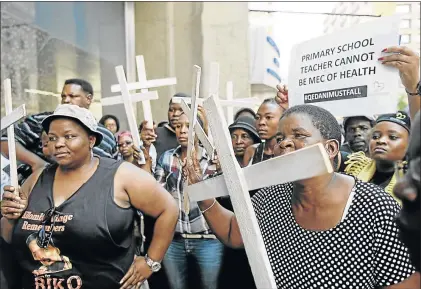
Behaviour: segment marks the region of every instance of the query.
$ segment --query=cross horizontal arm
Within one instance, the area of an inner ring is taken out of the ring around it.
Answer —
[[[261,104],[260,100],[256,98],[243,98],[245,99],[240,99],[228,100],[220,99],[219,102],[221,106],[243,107],[247,107],[252,108]],[[191,98],[179,97],[174,97],[172,100],[173,103],[177,103],[179,104],[184,100],[187,104],[191,104]],[[205,99],[200,98],[196,100],[198,104],[199,105],[203,106],[203,101],[204,103]]]
[[[262,162],[242,169],[247,183],[248,190],[254,190],[279,184],[286,183],[309,178],[328,173],[332,173],[333,169],[325,150],[321,144],[316,144],[285,155],[270,159]],[[189,186],[187,190],[191,201],[199,201],[217,197],[228,196],[229,193],[224,181],[224,176],[223,175]]]
[[[155,88],[165,86],[173,85],[177,84],[177,81],[175,77],[171,77],[173,78],[156,79],[152,80],[148,80],[145,82],[140,82],[128,83],[128,89],[129,91],[133,90],[144,89]],[[121,88],[119,84],[116,84],[111,86],[111,91],[114,92],[121,92]]]
[[[1,118],[1,129],[2,131],[7,128],[13,124],[17,122],[21,119],[26,116],[26,109],[25,104],[22,104],[22,105],[13,110],[11,113]]]
[[[157,91],[150,91],[146,92],[138,93],[131,95],[131,98],[132,102],[139,102],[147,100],[154,100],[158,99],[158,95]],[[119,104],[124,104],[123,100],[122,95],[118,95],[120,96],[117,96],[102,98],[101,101],[102,106],[109,106]]]
[[[257,98],[245,98],[243,99],[223,100],[222,98],[220,101],[220,105],[222,106],[241,107],[246,107],[253,108],[259,105],[263,102]]]

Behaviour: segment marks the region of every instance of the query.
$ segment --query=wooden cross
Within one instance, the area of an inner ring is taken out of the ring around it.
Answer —
[[[227,124],[223,117],[223,112],[216,96],[211,96],[203,103],[206,111],[213,136],[221,167],[224,174],[190,186],[184,189],[188,194],[191,201],[198,201],[226,195],[230,196],[239,226],[243,241],[257,288],[276,288],[275,279],[273,273],[249,195],[249,190],[285,183],[333,172],[332,166],[322,144],[317,144],[283,156],[277,157],[243,169],[238,164],[232,147]]]
[[[5,104],[6,116],[1,119],[1,130],[7,128],[8,140],[8,147],[10,167],[10,174],[11,184],[15,189],[15,193],[19,195],[18,188],[17,164],[16,157],[15,137],[13,124],[18,121],[26,115],[26,109],[24,104],[14,110],[12,106],[11,85],[11,79],[5,79],[3,85],[4,86]]]
[[[132,101],[135,102],[142,101],[142,105],[144,117],[144,119],[148,121],[148,126],[153,126],[152,110],[151,109],[150,100],[158,99],[158,95],[156,91],[149,92],[148,88],[154,88],[172,85],[175,85],[177,82],[175,77],[169,78],[151,80],[147,80],[145,64],[143,55],[136,56],[136,61],[138,76],[138,82],[131,83],[127,83],[127,87],[128,91],[140,89],[142,93],[138,94],[134,94],[132,97]],[[112,97],[104,98],[102,102],[103,104],[110,105],[119,103],[123,103],[122,96]],[[122,92],[121,84],[111,85],[111,92]]]
[[[200,85],[201,71],[201,67],[195,65],[195,70],[193,82],[193,89],[192,98],[181,98],[180,104],[184,112],[189,119],[191,123],[189,127],[191,127],[198,138],[201,142],[208,154],[212,158],[213,156],[214,148],[211,141],[205,133],[201,125],[195,122],[193,126],[192,118],[195,113],[197,118],[197,105],[200,95]],[[188,103],[187,105],[186,99],[189,99],[191,103],[195,103],[191,107],[196,109],[196,112],[189,108]],[[188,137],[189,140],[194,138],[194,136],[189,134]],[[219,72],[219,67],[213,66],[216,73],[217,69]]]
[[[148,91],[149,88],[159,87],[176,84],[176,78],[171,78],[151,80],[146,80],[146,72],[144,58],[141,54],[140,56],[136,56],[136,60],[138,75],[138,82],[132,83],[127,83],[123,67],[121,66],[116,67],[116,71],[119,84],[111,86],[112,92],[121,92],[123,95],[112,97],[108,97],[101,100],[102,104],[106,106],[123,103],[125,108],[126,115],[128,119],[129,127],[133,137],[134,145],[140,147],[141,143],[142,143],[140,138],[133,107],[133,102],[137,102],[141,101],[143,110],[144,118],[147,122],[148,128],[153,128],[153,120],[150,100],[158,99],[158,95],[157,91]],[[139,164],[144,164],[146,163],[142,152],[140,156]],[[135,89],[139,89],[142,91],[133,95],[130,94],[130,91]],[[155,148],[152,144],[151,151],[156,152]]]
[[[233,91],[233,83],[232,81],[228,81],[226,85],[226,98],[225,100],[221,100],[221,105],[226,107],[227,109],[227,121],[228,123],[232,123],[234,117],[233,108],[236,107],[245,107],[253,109],[257,106],[261,104],[261,100],[255,97],[246,98],[240,99],[233,99],[234,92]]]
[[[200,87],[201,73],[201,66],[194,65],[195,71],[193,75],[193,81],[192,102],[192,106],[190,110],[186,109],[186,105],[188,109],[188,106],[183,99],[182,102],[185,108],[184,113],[188,116],[189,120],[188,142],[186,160],[189,160],[191,157],[191,152],[194,146],[195,138],[194,130],[197,118],[197,100],[199,96]],[[190,210],[190,201],[188,195],[184,195],[184,202],[183,200],[184,211],[188,214]],[[188,180],[185,180],[183,188],[187,188],[188,184]]]

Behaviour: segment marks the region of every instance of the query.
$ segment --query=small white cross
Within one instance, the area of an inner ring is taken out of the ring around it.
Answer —
[[[24,104],[14,110],[12,105],[11,84],[11,79],[5,79],[3,83],[4,88],[6,116],[1,119],[1,130],[7,128],[8,140],[8,147],[10,167],[10,171],[11,185],[16,189],[15,192],[16,194],[20,193],[17,191],[18,186],[17,165],[16,156],[15,137],[13,124],[18,121],[22,118],[26,116],[26,109]]]

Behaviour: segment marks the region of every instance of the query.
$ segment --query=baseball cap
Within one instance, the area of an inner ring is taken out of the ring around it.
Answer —
[[[84,127],[96,136],[95,146],[99,145],[103,139],[103,135],[98,131],[98,124],[95,118],[92,113],[88,110],[80,107],[76,105],[68,104],[59,104],[53,114],[45,118],[42,122],[42,126],[44,130],[48,133],[51,122],[56,119],[61,118],[69,118],[77,121]]]
[[[248,116],[242,116],[238,118],[237,118],[234,123],[233,123],[228,127],[231,134],[233,130],[238,129],[243,129],[247,131],[251,136],[254,139],[255,143],[260,143],[261,141],[255,127],[255,120],[252,118]]]
[[[385,114],[381,115],[377,118],[376,123],[387,121],[395,123],[402,126],[403,127],[409,132],[410,131],[411,123],[409,115],[406,112],[402,111],[398,111],[398,112],[391,114]]]

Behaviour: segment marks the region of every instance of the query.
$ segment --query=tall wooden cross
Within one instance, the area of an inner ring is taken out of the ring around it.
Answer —
[[[141,101],[143,110],[144,118],[147,122],[147,126],[152,129],[153,127],[153,120],[150,100],[154,100],[158,99],[158,95],[157,91],[150,91],[147,89],[177,84],[176,83],[176,78],[168,78],[151,80],[147,80],[144,58],[142,55],[136,56],[136,60],[138,76],[138,82],[128,83],[125,76],[123,67],[121,66],[116,67],[116,71],[119,84],[111,86],[111,92],[122,92],[120,96],[109,97],[105,98],[101,101],[104,106],[123,103],[128,121],[130,130],[132,134],[135,146],[140,147],[141,142],[134,112],[133,106],[133,102],[137,102]],[[142,92],[131,95],[130,90],[140,89]],[[143,165],[145,161],[143,154],[141,154],[142,159],[138,162]]]
[[[261,100],[255,97],[238,99],[233,99],[233,84],[230,80],[226,85],[226,95],[225,99],[218,99],[221,106],[227,107],[227,120],[230,124],[233,119],[233,107],[243,107],[252,108],[252,109],[261,104]],[[209,92],[207,96],[214,95],[219,98],[219,76],[220,74],[219,63],[215,62],[211,62],[210,69],[210,75]],[[188,104],[192,104],[192,99],[188,98],[178,98],[172,101],[175,103],[180,103],[184,100]],[[203,98],[197,98],[198,105],[203,105],[204,100],[208,97]],[[212,139],[211,134],[208,139]]]
[[[11,184],[15,189],[15,193],[18,194],[18,186],[17,165],[16,156],[15,137],[13,124],[18,121],[26,115],[26,109],[24,104],[14,110],[12,105],[11,84],[11,79],[5,79],[3,83],[4,88],[5,104],[6,116],[1,119],[1,130],[7,128],[8,140],[8,147],[10,167],[10,174]]]
[[[233,108],[235,107],[239,107],[243,108],[245,107],[253,109],[257,106],[261,104],[262,102],[261,100],[255,97],[246,98],[238,99],[233,99],[234,92],[233,87],[233,83],[232,81],[228,81],[226,85],[226,98],[225,100],[221,100],[221,106],[222,106],[226,107],[227,111],[227,121],[229,124],[233,122],[234,113],[233,112]]]
[[[315,176],[333,172],[333,169],[326,152],[321,144],[317,144],[286,155],[274,158],[246,168],[240,168],[231,145],[227,124],[223,116],[223,111],[216,96],[212,96],[204,101],[204,106],[214,138],[214,142],[218,155],[223,175],[189,186],[184,189],[188,194],[191,201],[196,201],[229,195],[236,215],[243,241],[257,288],[276,288],[275,279],[273,273],[249,195],[249,190],[310,178]]]

